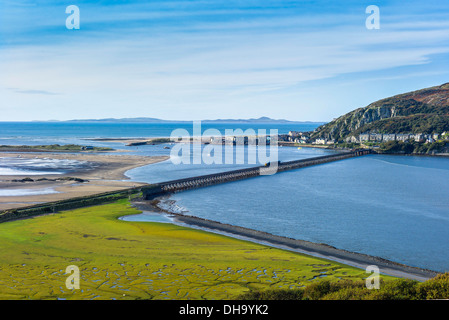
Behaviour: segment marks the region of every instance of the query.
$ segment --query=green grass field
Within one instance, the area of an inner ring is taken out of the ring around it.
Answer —
[[[365,271],[329,261],[219,235],[170,224],[121,221],[117,217],[140,213],[124,200],[116,203],[80,209],[28,219],[0,223],[0,299],[220,299],[232,299],[251,290],[298,288],[324,278],[329,280],[348,279],[363,279],[368,276]],[[77,265],[80,271],[80,289],[66,289],[66,280],[69,275],[64,272],[69,265]]]

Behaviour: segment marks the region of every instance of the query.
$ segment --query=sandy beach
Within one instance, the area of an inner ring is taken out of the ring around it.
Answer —
[[[146,157],[142,156],[107,154],[81,153],[50,153],[0,153],[0,158],[14,158],[16,157],[32,159],[58,159],[84,161],[88,163],[80,169],[66,174],[53,175],[0,175],[0,189],[3,193],[7,192],[28,192],[28,195],[18,196],[0,196],[0,210],[21,207],[46,202],[56,201],[70,198],[95,194],[111,191],[123,189],[146,184],[131,181],[125,176],[125,172],[134,168],[166,160],[170,157],[162,156]],[[73,180],[61,180],[68,177],[82,179],[84,182]],[[34,181],[16,182],[12,180],[21,180],[28,177]],[[48,191],[43,194],[33,194],[33,191],[38,192],[41,190]],[[39,181],[41,179],[49,179]]]

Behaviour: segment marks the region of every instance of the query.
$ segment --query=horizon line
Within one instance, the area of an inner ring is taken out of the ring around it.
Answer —
[[[321,121],[299,120],[275,119],[263,117],[261,118],[252,118],[230,119],[232,118],[224,119],[196,119],[184,120],[164,119],[147,117],[132,117],[128,118],[100,118],[96,119],[92,118],[86,119],[74,119],[60,120],[56,119],[38,120],[1,120],[0,123],[3,122],[109,122],[116,122],[133,120],[142,119],[141,123],[147,122],[143,119],[149,119],[148,123],[151,122],[193,122],[197,121],[208,122],[246,122],[244,121],[253,122],[258,122],[256,121],[265,122],[272,122],[311,123],[326,123],[330,121]],[[135,121],[134,123],[139,123],[139,121]]]

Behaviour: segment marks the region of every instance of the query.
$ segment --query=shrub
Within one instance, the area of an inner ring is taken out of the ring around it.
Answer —
[[[304,293],[303,298],[309,300],[328,299],[334,296],[337,296],[339,291],[346,290],[348,293],[352,290],[364,289],[368,291],[365,287],[365,283],[362,281],[356,281],[346,280],[336,281],[332,282],[328,280],[324,280],[319,282],[313,283],[304,288]]]
[[[316,282],[309,285],[304,289],[304,299],[309,300],[317,300],[321,298],[327,294],[331,292],[331,282],[328,280],[324,280],[322,281]]]
[[[396,279],[398,280],[389,281],[384,283],[379,290],[374,290],[370,297],[371,299],[376,300],[413,300],[417,299],[417,294],[418,286],[419,282],[415,280],[405,279]]]
[[[365,287],[359,287],[353,286],[355,287],[348,287],[342,288],[339,290],[335,292],[328,294],[321,299],[323,300],[361,300],[365,299],[369,300],[372,290],[370,290]]]
[[[417,294],[420,299],[449,299],[449,273],[445,273],[439,275],[434,278],[424,282],[419,285]]]
[[[380,289],[367,289],[364,281],[360,280],[353,281],[349,280],[334,281],[324,280],[310,284],[304,288],[290,290],[286,289],[279,290],[257,291],[250,292],[239,297],[240,299],[255,300],[415,300],[438,299],[449,299],[449,273],[446,273],[421,283],[415,280],[405,279],[398,279],[385,281],[381,278]]]
[[[303,300],[304,289],[300,288],[301,289],[281,289],[261,291],[251,291],[240,296],[239,297],[240,300]]]

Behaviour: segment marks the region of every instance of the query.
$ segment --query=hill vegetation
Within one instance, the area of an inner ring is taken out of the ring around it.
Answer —
[[[419,134],[417,133],[427,134],[442,133],[449,130],[449,83],[399,95],[377,101],[363,108],[359,108],[344,115],[326,124],[319,127],[312,133],[311,138],[315,139],[320,138],[338,141],[342,141],[346,138],[352,136],[357,136],[362,133],[403,134]]]

